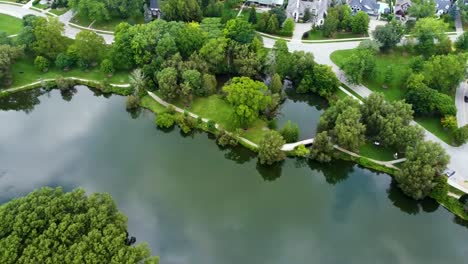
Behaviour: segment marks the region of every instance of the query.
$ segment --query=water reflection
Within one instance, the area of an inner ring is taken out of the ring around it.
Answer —
[[[44,95],[45,91],[41,89],[32,89],[34,90],[29,90],[21,92],[15,93],[9,96],[0,98],[0,110],[5,110],[24,111],[25,113],[29,113],[34,110],[34,107],[40,103],[39,96]]]
[[[387,191],[388,198],[392,201],[393,205],[399,208],[403,212],[414,215],[420,213],[420,211],[429,212],[427,213],[434,212],[439,208],[439,204],[434,200],[430,198],[426,198],[422,200],[417,201],[405,195],[398,186],[398,183],[392,179],[391,183]]]
[[[277,162],[269,166],[267,165],[263,165],[259,162],[257,162],[256,168],[259,173],[265,181],[274,181],[279,178],[281,177],[282,169],[282,167],[284,163],[284,161],[280,162]]]

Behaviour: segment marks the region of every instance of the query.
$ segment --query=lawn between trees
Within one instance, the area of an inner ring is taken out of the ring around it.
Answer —
[[[4,32],[8,35],[12,35],[20,33],[23,27],[22,22],[22,20],[8,15],[2,14],[0,14],[0,31]]]

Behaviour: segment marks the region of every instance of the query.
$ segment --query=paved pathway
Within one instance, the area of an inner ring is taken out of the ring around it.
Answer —
[[[304,34],[305,33],[311,30],[313,23],[296,23],[295,26],[292,38],[293,41],[301,42]]]
[[[22,6],[22,8],[27,9],[31,8],[33,4],[34,0],[32,0],[28,2]]]
[[[460,83],[460,84],[457,88],[455,102],[457,109],[457,118],[458,126],[461,127],[468,124],[468,104],[464,100],[464,96],[468,96],[468,86],[467,81],[464,81]]]

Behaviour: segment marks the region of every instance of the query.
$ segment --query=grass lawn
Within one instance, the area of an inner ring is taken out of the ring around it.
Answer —
[[[17,34],[23,29],[22,20],[8,15],[0,14],[0,31],[6,32],[8,36],[9,35]]]
[[[44,10],[50,7],[48,6],[50,5],[44,4],[36,3],[38,4],[33,4],[34,7],[40,9]]]
[[[84,27],[88,27],[92,24],[91,28],[99,30],[112,31],[114,31],[116,26],[120,23],[123,22],[127,22],[132,25],[135,24],[143,24],[144,22],[144,18],[145,17],[141,16],[134,18],[122,19],[114,18],[108,21],[100,22],[94,22],[88,18],[84,16],[76,15],[71,21],[71,22]]]
[[[365,157],[376,160],[381,161],[387,161],[394,160],[393,154],[397,151],[384,147],[375,145],[371,142],[366,142],[366,144],[361,147],[360,150],[359,154]]]
[[[453,134],[449,131],[444,129],[441,124],[439,120],[437,118],[429,117],[418,117],[414,120],[427,130],[438,137],[440,139],[450,145],[453,145],[454,139],[454,138]]]
[[[151,97],[148,94],[140,99],[140,102],[141,106],[149,109],[158,114],[165,112],[167,109],[163,106],[157,102]]]
[[[325,37],[322,35],[322,31],[318,30],[311,30],[313,31],[309,31],[309,35],[308,37],[303,39],[304,40],[330,40],[337,39],[356,38],[367,37],[368,35],[357,34],[350,32],[337,32],[334,37],[330,38]]]
[[[49,12],[54,14],[58,16],[62,15],[68,11],[70,9],[66,8],[56,8],[58,9],[53,9],[49,10]]]
[[[14,81],[11,87],[15,87],[24,85],[41,80],[42,79],[55,78],[58,76],[82,78],[100,81],[106,78],[106,75],[100,72],[98,68],[94,68],[87,72],[77,69],[73,69],[67,72],[64,72],[58,69],[54,68],[45,73],[38,71],[34,66],[33,59],[29,58],[23,58],[15,63],[12,67],[13,79]],[[108,80],[112,83],[117,84],[121,84],[128,83],[128,72],[117,72]]]
[[[402,88],[403,82],[410,70],[409,64],[411,60],[411,56],[402,51],[397,50],[386,54],[380,54],[376,56],[376,69],[373,77],[365,79],[363,84],[373,91],[382,93],[385,95],[386,99],[392,101],[404,99],[405,92]],[[345,61],[351,54],[353,50],[339,50],[332,53],[331,56],[332,61],[341,67]],[[393,81],[388,86],[388,88],[384,88],[384,82],[385,74],[390,66],[393,71]]]

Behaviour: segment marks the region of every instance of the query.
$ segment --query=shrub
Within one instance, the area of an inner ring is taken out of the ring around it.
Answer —
[[[41,56],[37,56],[34,61],[34,65],[36,68],[38,70],[42,72],[47,72],[48,70],[49,65],[49,61],[45,58]]]
[[[277,128],[277,120],[275,119],[271,120],[269,120],[267,124],[268,128],[274,130],[278,129]]]
[[[216,129],[216,124],[213,120],[209,120],[207,123],[207,127],[209,131],[215,131]]]
[[[448,115],[450,116],[445,116],[445,117],[441,119],[441,125],[445,128],[451,130],[449,131],[454,131],[458,128],[457,121],[456,117],[452,115]]]
[[[197,124],[199,125],[203,124],[203,120],[201,116],[198,116],[197,120]]]
[[[238,144],[238,139],[234,136],[228,132],[227,132],[224,130],[220,130],[217,139],[217,143],[221,146],[229,146],[227,145],[233,146],[237,146]]]
[[[187,117],[183,116],[178,116],[176,120],[183,133],[187,134],[191,132],[194,127],[195,129],[196,123],[196,121],[192,118],[188,116]]]
[[[155,122],[158,127],[163,128],[171,128],[174,124],[175,122],[174,117],[172,114],[166,113],[161,113],[163,114],[158,114],[155,118]]]
[[[135,95],[131,95],[127,97],[126,105],[126,109],[129,110],[138,108],[139,102],[139,101],[138,97],[134,96]]]
[[[75,83],[73,80],[65,78],[62,76],[57,76],[55,80],[58,89],[59,89],[63,91],[67,90],[72,89]]]
[[[283,137],[287,143],[290,143],[295,142],[298,140],[299,136],[299,129],[298,125],[293,123],[290,121],[288,121],[283,127],[280,132]]]
[[[174,106],[170,104],[169,106],[168,104],[167,111],[167,112],[173,115],[176,113],[176,110]]]
[[[310,153],[310,151],[309,149],[304,146],[306,145],[301,145],[297,146],[294,150],[294,155],[298,156],[299,157],[308,157]]]
[[[112,61],[108,59],[104,59],[101,63],[100,68],[101,72],[105,73],[103,74],[112,75],[114,72],[114,67]]]
[[[438,176],[440,177],[436,177],[434,181],[436,185],[434,187],[431,191],[431,192],[430,196],[436,199],[442,199],[447,196],[448,190],[449,190],[449,186],[447,182],[447,178],[444,176]]]
[[[468,142],[468,125],[466,125],[462,127],[455,130],[454,135],[454,137],[456,144],[461,145],[462,145]]]
[[[66,54],[64,53],[59,53],[55,61],[55,65],[60,69],[62,70],[66,70],[72,66],[74,62],[73,59]]]

